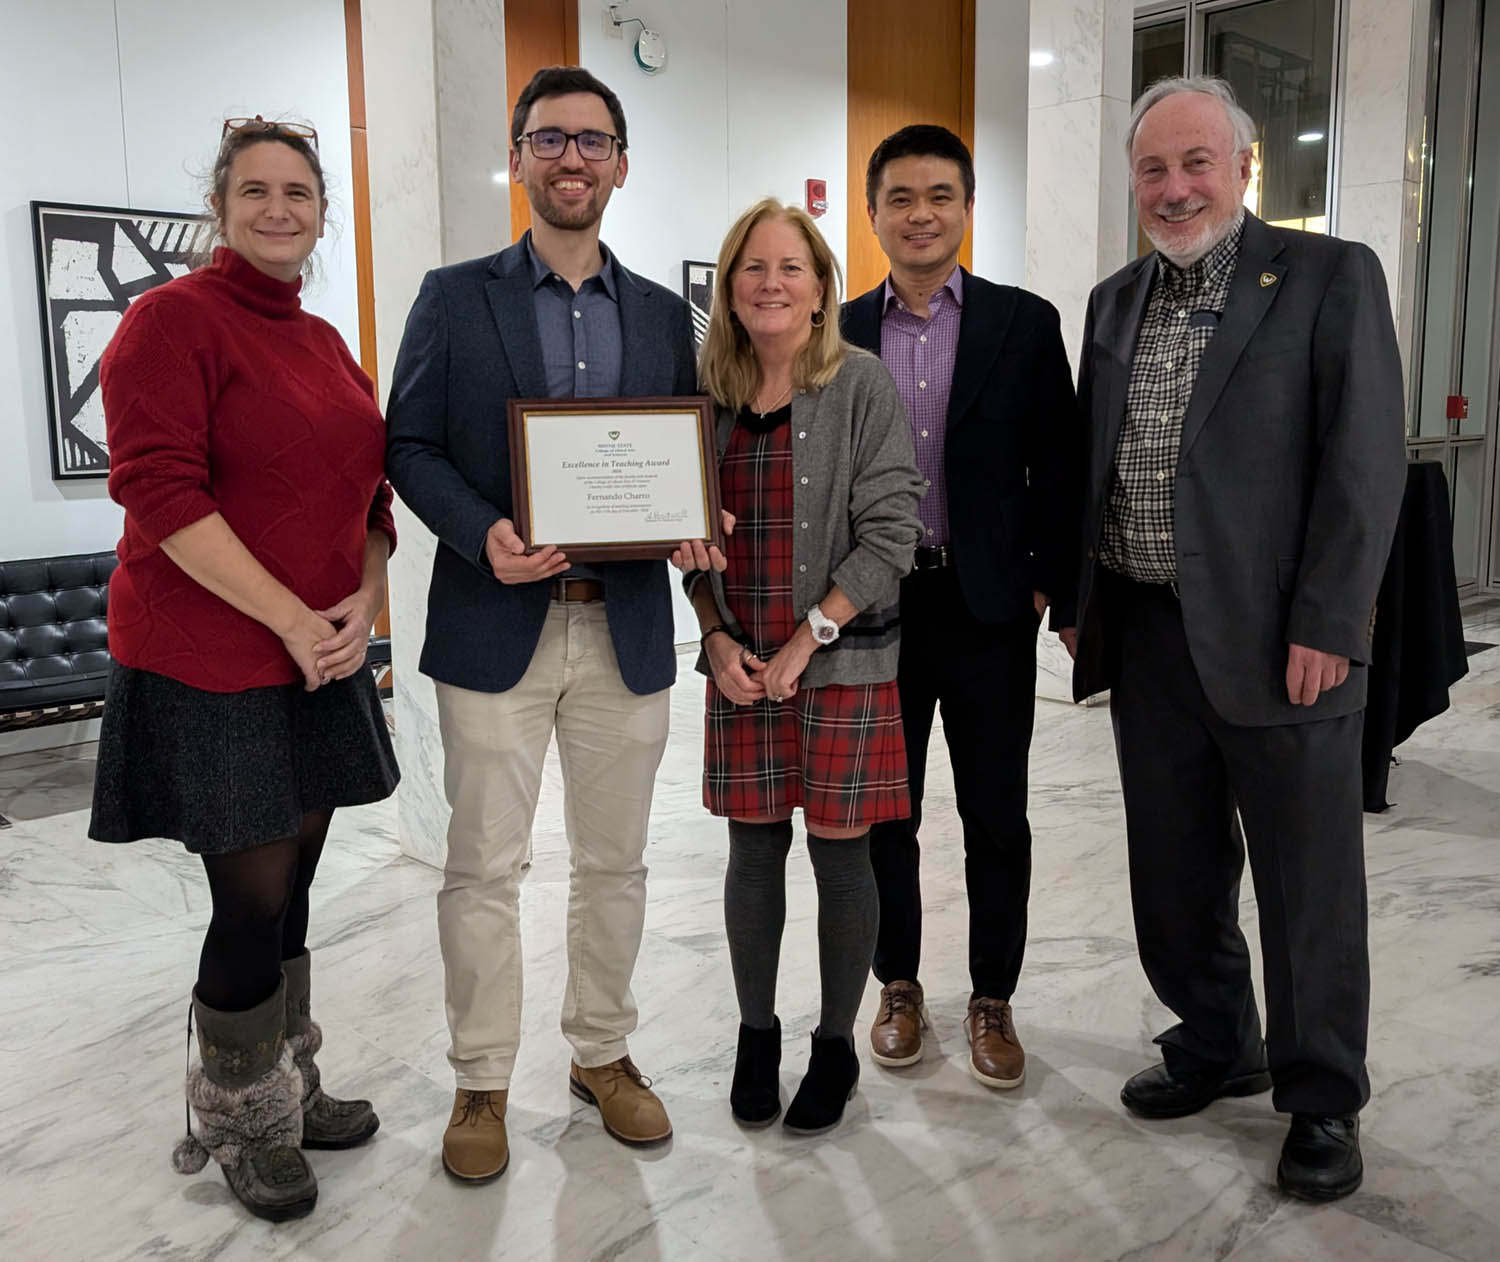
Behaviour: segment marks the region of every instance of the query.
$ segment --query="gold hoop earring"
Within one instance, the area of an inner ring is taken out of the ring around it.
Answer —
[[[810,321],[814,328],[821,328],[826,322],[826,314],[822,308],[814,309]]]

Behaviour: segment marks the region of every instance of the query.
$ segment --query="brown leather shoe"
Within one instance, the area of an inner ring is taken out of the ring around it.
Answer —
[[[1009,1089],[1021,1085],[1025,1072],[1025,1054],[1016,1035],[1010,1003],[994,998],[981,997],[970,1000],[965,1026],[971,1049],[970,1070],[974,1077],[987,1086],[999,1089]]]
[[[452,1114],[442,1142],[442,1162],[447,1173],[461,1182],[484,1183],[497,1178],[507,1169],[509,1158],[508,1140],[504,1118],[509,1091],[475,1091],[459,1088],[456,1092]]]
[[[904,1067],[918,1062],[923,1056],[922,1032],[929,1024],[920,984],[908,981],[895,981],[883,987],[878,1012],[870,1033],[872,1059],[878,1064],[888,1067]]]
[[[665,1109],[658,1097],[650,1089],[651,1084],[627,1056],[600,1067],[585,1069],[573,1062],[570,1067],[570,1089],[572,1094],[599,1109],[605,1130],[616,1139],[627,1144],[642,1145],[664,1141],[672,1135],[672,1128]]]

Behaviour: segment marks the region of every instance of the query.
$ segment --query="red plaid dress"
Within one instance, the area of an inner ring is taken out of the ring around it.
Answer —
[[[802,687],[785,702],[760,701],[750,706],[734,706],[709,678],[707,692],[704,802],[712,814],[744,818],[775,816],[800,805],[809,828],[847,829],[910,816],[910,802],[898,688],[895,680],[875,684]],[[793,470],[788,407],[766,419],[776,427],[759,433],[741,420],[734,427],[720,470],[723,506],[738,519],[726,545],[725,590],[729,609],[746,633],[757,656],[765,660],[790,638],[802,619],[793,598]]]

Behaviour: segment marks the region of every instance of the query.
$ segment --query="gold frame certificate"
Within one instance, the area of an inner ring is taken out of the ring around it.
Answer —
[[[509,400],[507,407],[515,528],[529,549],[555,545],[573,560],[665,559],[686,539],[722,546],[713,406],[706,396],[614,399],[580,398]]]

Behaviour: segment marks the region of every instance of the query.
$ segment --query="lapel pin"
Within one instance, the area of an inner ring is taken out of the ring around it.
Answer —
[[[1259,281],[1262,288],[1266,288],[1276,283],[1277,277],[1274,273],[1264,272],[1260,276]]]

